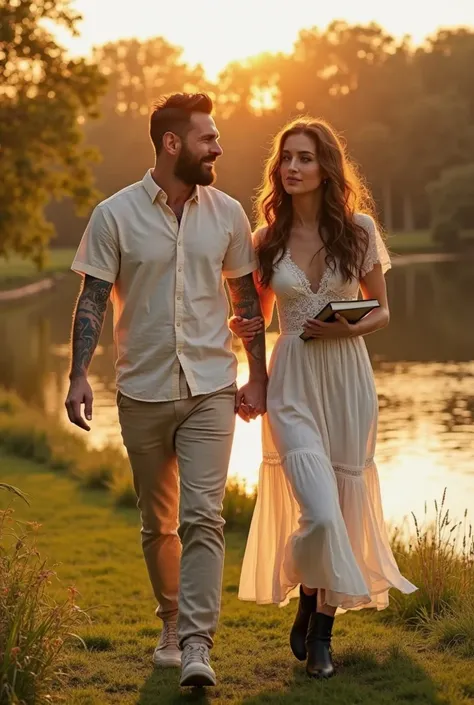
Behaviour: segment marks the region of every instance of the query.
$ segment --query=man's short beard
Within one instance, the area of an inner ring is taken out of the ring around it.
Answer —
[[[178,179],[191,186],[198,185],[206,186],[212,184],[215,178],[214,171],[203,168],[203,160],[197,160],[191,153],[184,143],[175,165],[174,174]]]

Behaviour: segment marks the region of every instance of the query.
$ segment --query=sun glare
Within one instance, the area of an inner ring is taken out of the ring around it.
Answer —
[[[400,0],[396,3],[381,3],[374,0],[359,0],[358,4],[349,0],[336,0],[326,5],[309,0],[302,0],[290,6],[276,3],[272,0],[176,0],[166,6],[156,0],[134,0],[133,7],[110,0],[74,0],[73,5],[83,16],[78,37],[72,38],[64,31],[57,32],[58,38],[75,54],[89,54],[93,46],[123,38],[135,37],[145,39],[155,36],[163,36],[171,43],[184,48],[183,59],[191,64],[201,64],[211,80],[216,79],[220,71],[231,61],[244,59],[262,52],[291,52],[299,30],[316,26],[323,29],[333,20],[342,19],[352,24],[376,22],[398,37],[409,33],[415,42],[419,42],[442,26],[474,25],[474,2],[470,0],[453,0],[445,4],[433,3],[428,10],[415,9],[412,0]]]
[[[260,115],[268,111],[275,109],[278,103],[278,88],[275,86],[264,88],[255,86],[252,90],[253,96],[250,102],[250,107],[252,108],[256,115]]]

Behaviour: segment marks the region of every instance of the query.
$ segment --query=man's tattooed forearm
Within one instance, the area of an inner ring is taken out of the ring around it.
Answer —
[[[72,338],[72,362],[70,378],[82,376],[86,373],[91,361],[100,336],[106,312],[108,299],[112,288],[112,284],[86,275],[83,287],[77,303],[74,319]]]
[[[229,279],[228,283],[234,314],[243,318],[249,319],[258,316],[262,316],[258,294],[254,282],[252,273],[239,278]],[[254,337],[251,341],[243,343],[246,350],[249,364],[250,376],[266,377],[265,333],[263,332]]]

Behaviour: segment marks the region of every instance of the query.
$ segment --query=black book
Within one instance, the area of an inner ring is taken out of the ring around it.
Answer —
[[[380,306],[378,300],[374,299],[369,299],[365,300],[336,301],[328,303],[315,317],[315,320],[319,320],[323,322],[335,322],[335,314],[339,314],[345,318],[348,322],[352,324],[356,323],[373,310]],[[309,339],[303,332],[299,337],[305,341]]]

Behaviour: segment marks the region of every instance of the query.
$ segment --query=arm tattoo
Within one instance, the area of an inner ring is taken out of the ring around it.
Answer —
[[[258,316],[262,316],[258,294],[254,282],[252,273],[244,276],[227,280],[229,290],[233,308],[235,315],[248,319]],[[249,364],[250,377],[266,378],[267,374],[266,367],[265,340],[265,331],[255,336],[253,340],[249,342],[244,342]]]
[[[82,290],[77,303],[74,317],[72,337],[72,361],[70,379],[82,376],[86,374],[99,339],[105,316],[109,296],[113,285],[102,280],[86,275],[84,281]]]

